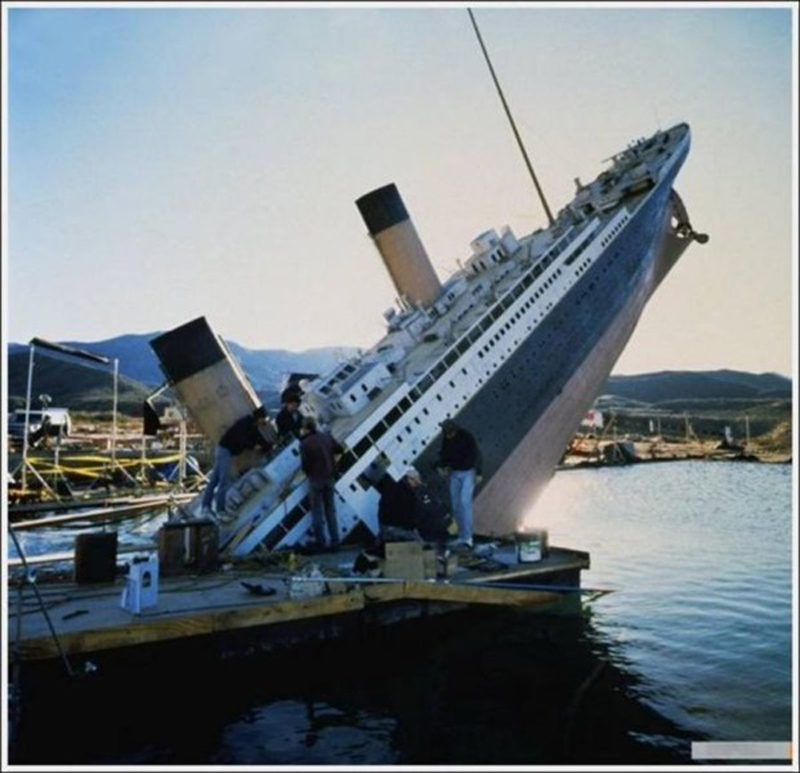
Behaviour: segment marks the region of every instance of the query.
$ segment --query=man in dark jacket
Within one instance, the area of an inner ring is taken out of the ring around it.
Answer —
[[[388,473],[375,486],[381,494],[379,502],[378,516],[382,541],[398,538],[411,539],[419,537],[427,541],[444,541],[447,537],[447,527],[448,517],[444,507],[434,500],[426,490],[417,468],[409,467],[399,481],[395,481]]]
[[[343,447],[327,432],[319,431],[314,420],[308,417],[303,420],[302,431],[302,438],[300,446],[301,466],[308,479],[314,535],[317,549],[330,548],[338,551],[339,543],[338,523],[335,510],[334,489],[336,456],[343,454]],[[325,527],[327,523],[329,542],[325,541]]]
[[[460,545],[471,549],[473,545],[473,505],[472,500],[476,479],[481,473],[481,455],[476,441],[472,434],[458,425],[451,419],[446,419],[442,424],[442,440],[437,468],[449,477],[449,486],[453,515],[458,526],[458,541]]]
[[[214,466],[203,496],[202,505],[204,510],[210,510],[212,501],[215,501],[217,515],[222,514],[225,510],[225,498],[232,479],[232,466],[233,458],[245,451],[259,447],[266,453],[271,452],[272,444],[263,433],[267,426],[267,413],[262,405],[251,414],[246,415],[238,420],[224,432],[216,447]]]
[[[287,394],[281,411],[276,415],[276,426],[280,442],[287,442],[292,439],[301,437],[302,417],[299,411],[300,400],[296,392],[292,392]]]

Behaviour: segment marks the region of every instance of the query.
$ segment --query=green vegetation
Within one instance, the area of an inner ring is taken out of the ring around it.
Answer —
[[[47,394],[52,398],[51,405],[68,408],[72,411],[99,412],[111,413],[113,406],[113,373],[110,368],[91,367],[46,356],[35,356],[32,383],[32,407],[38,406],[38,395]],[[25,407],[29,357],[25,352],[8,356],[8,380],[9,410]],[[141,417],[143,401],[151,391],[148,387],[121,374],[118,379],[118,409],[121,414]]]

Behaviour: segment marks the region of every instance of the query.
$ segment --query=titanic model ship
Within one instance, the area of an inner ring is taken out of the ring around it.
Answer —
[[[447,281],[439,281],[396,186],[390,183],[359,198],[356,204],[397,289],[400,306],[385,313],[386,334],[370,349],[336,366],[331,372],[303,383],[301,411],[325,425],[346,450],[339,464],[336,491],[340,540],[378,532],[378,480],[385,474],[398,480],[410,465],[418,467],[434,495],[447,502],[444,479],[433,473],[444,418],[453,418],[476,436],[483,455],[483,482],[475,488],[475,534],[498,536],[513,533],[551,476],[570,439],[606,381],[654,291],[690,243],[708,238],[694,232],[673,184],[690,150],[690,127],[682,123],[629,144],[592,183],[578,185],[574,198],[554,217],[541,196],[550,226],[519,237],[507,228],[483,232],[471,242],[471,253]],[[229,490],[226,517],[221,528],[221,548],[231,555],[244,555],[263,545],[268,551],[312,541],[309,486],[300,468],[299,441],[292,440],[238,480]],[[151,343],[172,386],[199,428],[215,442],[234,421],[260,404],[257,396],[225,344],[202,317],[161,335]]]

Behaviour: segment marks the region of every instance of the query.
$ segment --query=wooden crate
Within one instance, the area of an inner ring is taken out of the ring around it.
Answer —
[[[420,543],[410,541],[408,542],[390,542],[385,545],[385,559],[383,573],[385,578],[394,578],[420,580],[425,578],[423,547]]]

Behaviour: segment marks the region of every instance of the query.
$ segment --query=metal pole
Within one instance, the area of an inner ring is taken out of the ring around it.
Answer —
[[[61,432],[61,428],[59,428],[56,437],[56,441],[54,453],[54,461],[55,473],[53,478],[57,497],[58,499],[58,486],[57,482],[60,476],[63,480],[64,477],[60,470],[60,454]]]
[[[22,475],[22,488],[23,492],[27,492],[27,469],[28,463],[27,458],[29,446],[29,439],[30,409],[34,360],[34,354],[35,348],[33,344],[30,344],[29,362],[27,382],[26,409],[25,416],[23,442]]]
[[[141,460],[140,469],[140,477],[142,484],[147,483],[148,480],[146,470],[146,436],[143,430],[142,435]]]
[[[57,649],[65,665],[67,672],[71,677],[75,674],[62,647],[59,639],[45,605],[32,574],[23,551],[13,528],[9,524],[8,528],[14,542],[23,565],[26,581],[33,589],[42,612],[45,618]]]
[[[181,413],[179,447],[179,468],[178,466],[179,475],[178,486],[182,491],[186,472],[187,435],[186,419],[181,410]]]
[[[550,226],[554,225],[554,219],[534,171],[506,101],[505,97],[501,88],[471,9],[467,8],[475,32],[499,96],[525,163],[533,182],[541,203],[544,209]]]
[[[116,461],[116,448],[117,426],[117,414],[118,392],[118,358],[114,358],[113,381],[113,409],[112,426],[111,449],[112,464]]]

